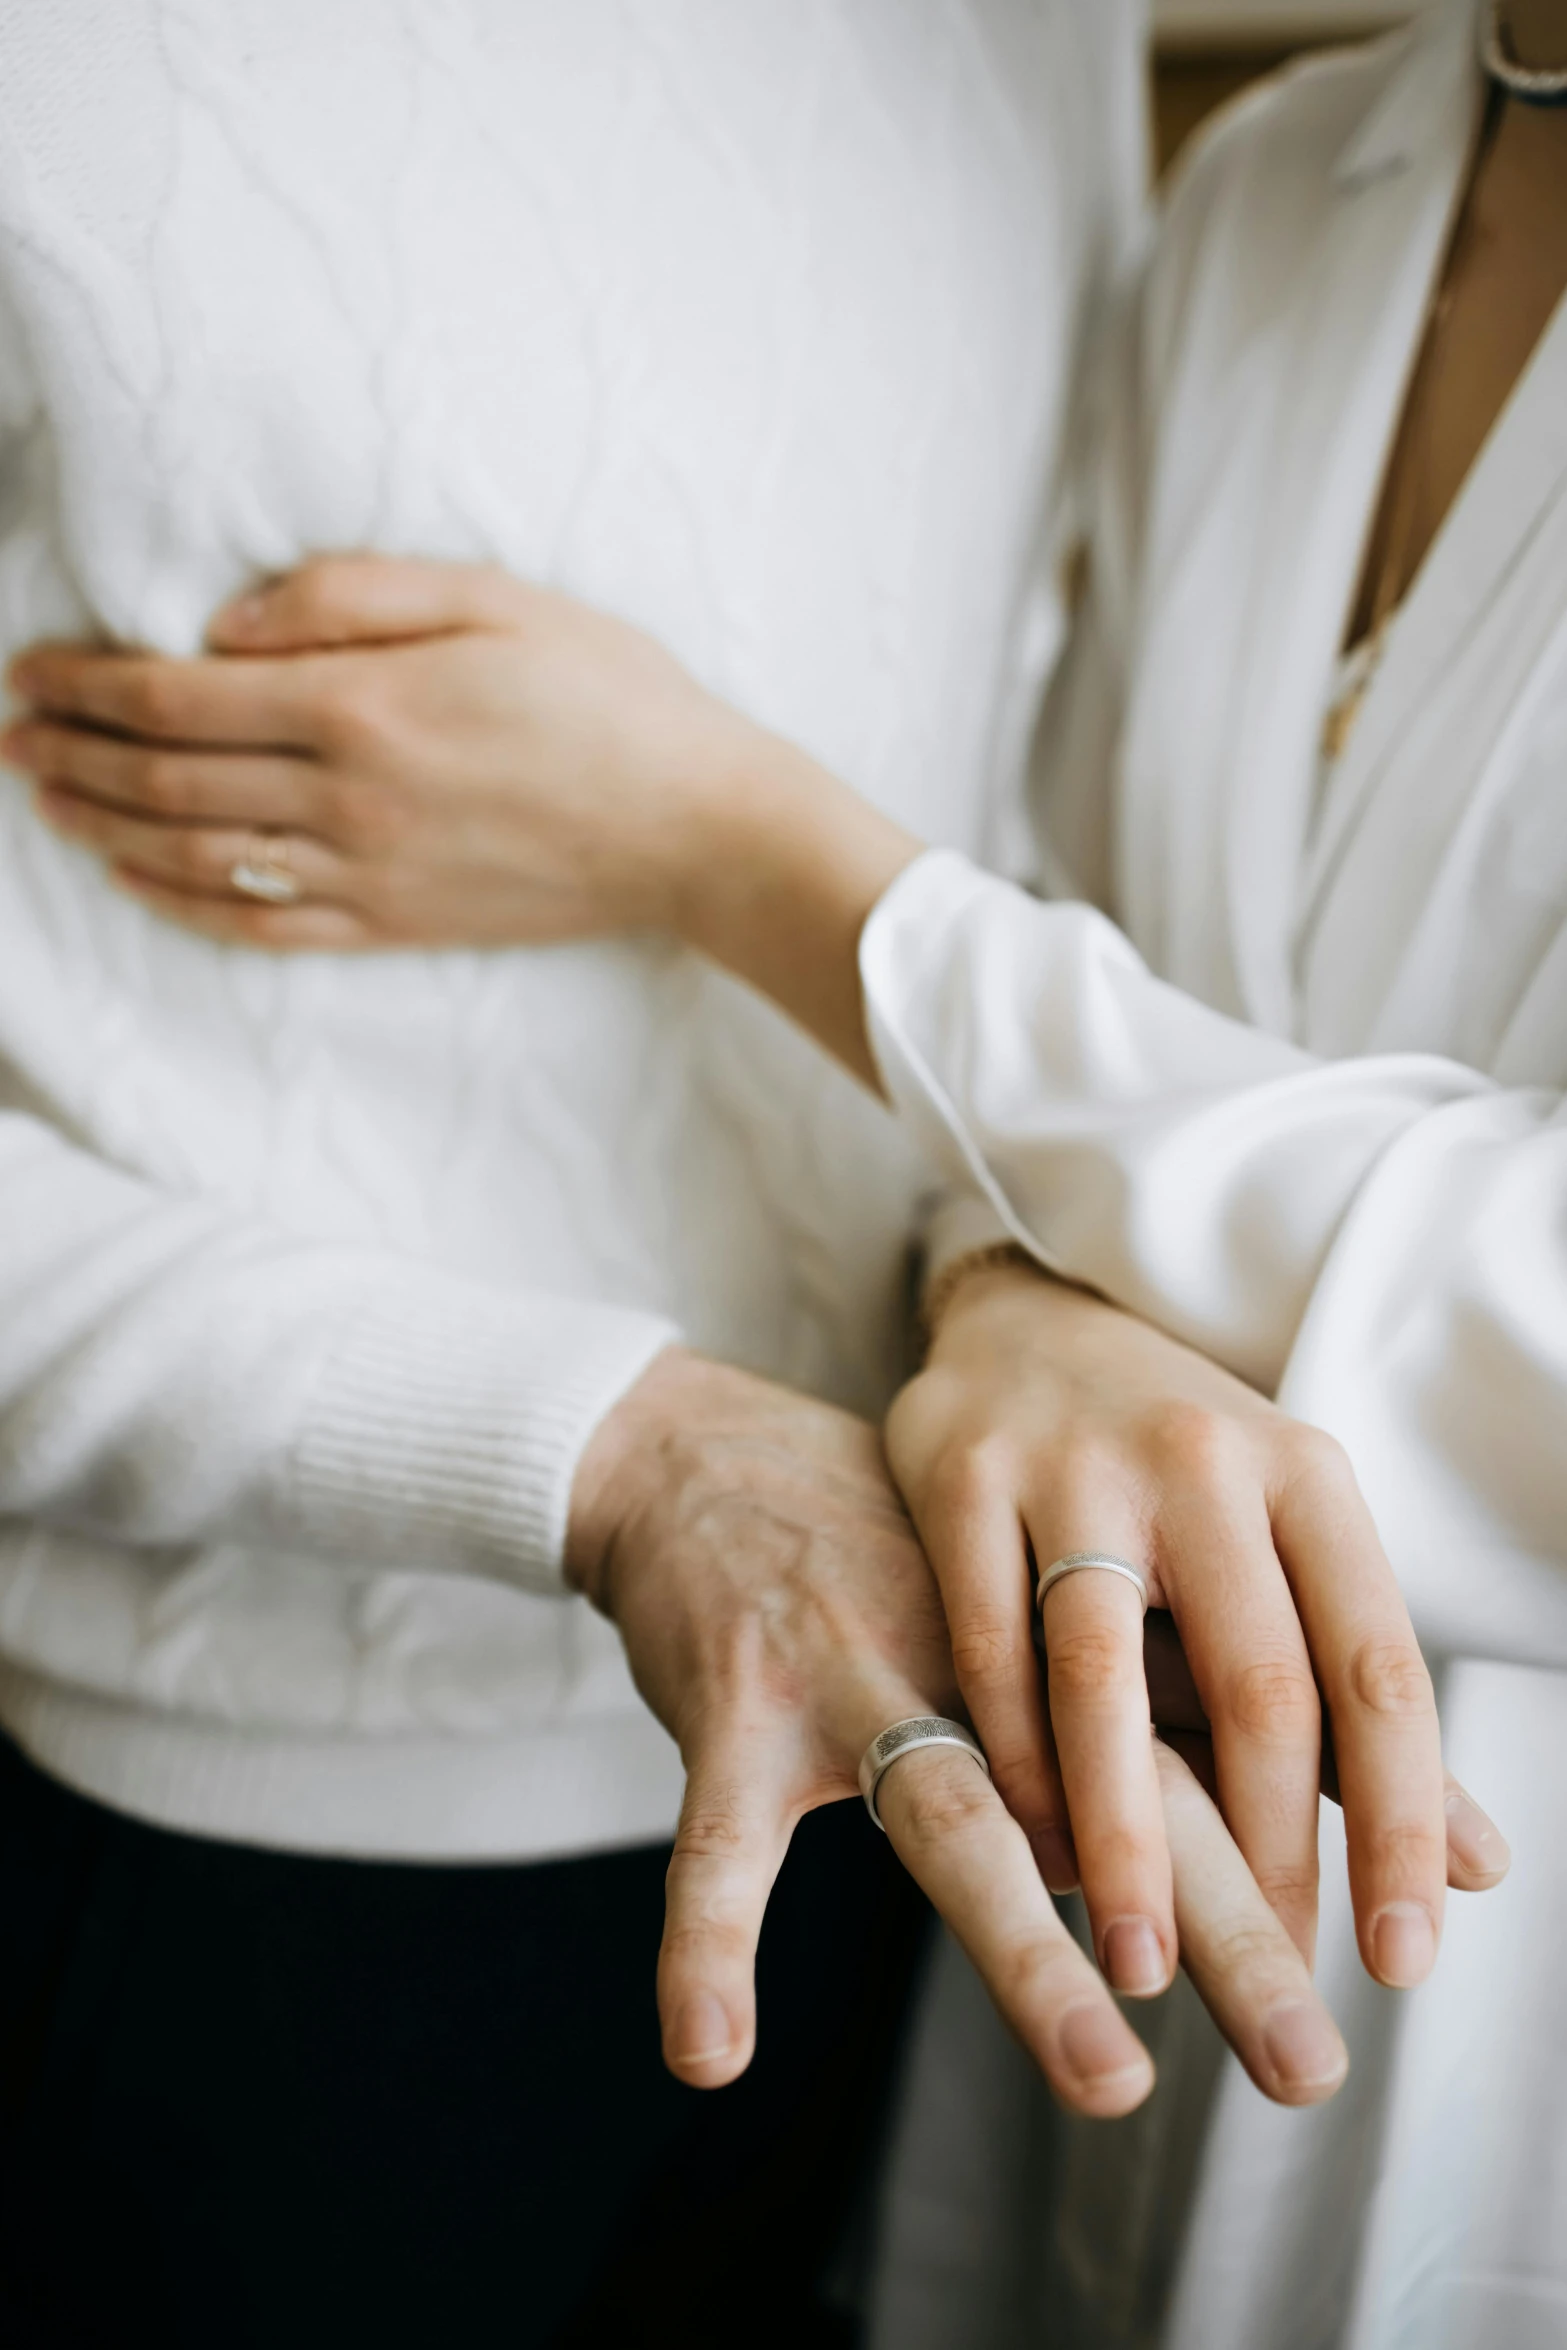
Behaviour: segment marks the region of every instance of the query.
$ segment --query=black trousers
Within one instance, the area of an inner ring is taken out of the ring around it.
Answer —
[[[653,1992],[666,1850],[648,1850],[541,1865],[439,1868],[298,1858],[167,1833],[120,1817],[43,1777],[0,1739],[0,2345],[14,2350],[480,2350],[492,2345],[849,2345],[857,2329],[823,2288],[875,2149],[924,1927],[923,1905],[858,1805],[841,1804],[802,1823],[769,1912],[760,1963],[761,2045],[744,2081],[716,2095],[685,2090],[661,2069]]]

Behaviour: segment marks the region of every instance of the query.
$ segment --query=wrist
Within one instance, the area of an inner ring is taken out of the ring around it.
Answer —
[[[616,1616],[616,1568],[628,1529],[640,1520],[670,1479],[685,1474],[677,1439],[709,1425],[722,1409],[739,1374],[681,1345],[665,1348],[594,1430],[579,1460],[572,1484],[564,1556],[566,1582],[611,1620]]]
[[[949,1260],[926,1284],[919,1308],[928,1352],[933,1349],[942,1329],[961,1308],[983,1302],[988,1296],[1049,1278],[1018,1242],[1006,1239],[982,1243]]]
[[[690,856],[685,860],[675,928],[684,941],[770,998],[860,1075],[876,1082],[864,1026],[858,967],[859,936],[877,901],[925,845],[792,745],[738,721],[710,769]]]
[[[923,845],[795,746],[741,721],[714,752],[704,793],[699,852],[688,862],[679,910],[680,931],[690,944],[732,967],[751,959],[758,925],[782,901],[817,928],[827,924],[858,934],[876,901]]]

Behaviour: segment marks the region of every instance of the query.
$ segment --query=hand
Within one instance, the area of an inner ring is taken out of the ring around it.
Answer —
[[[1258,1883],[1308,1959],[1315,1935],[1318,1801],[1325,1701],[1346,1820],[1352,1893],[1363,1961],[1387,1985],[1417,1983],[1434,1961],[1446,1880],[1477,1889],[1504,1873],[1507,1847],[1483,1814],[1443,1775],[1432,1688],[1402,1600],[1347,1462],[1326,1436],[1296,1423],[1206,1359],[1104,1302],[1026,1269],[988,1265],[965,1278],[943,1314],[926,1367],[895,1402],[886,1433],[890,1459],[941,1588],[960,1688],[1009,1808],[1028,1833],[1047,1880],[1062,1890],[1080,1873],[1100,1963],[1119,1990],[1138,1996],[1162,1990],[1176,1964],[1176,1907],[1150,1724],[1143,1623],[1135,1590],[1123,1578],[1086,1572],[1061,1579],[1045,1601],[1049,1712],[1041,1705],[1033,1632],[1032,1570],[1076,1550],[1104,1549],[1144,1568],[1154,1609],[1169,1609],[1211,1739],[1215,1784],[1224,1817]]]
[[[699,861],[703,795],[736,720],[640,631],[492,568],[365,558],[323,559],[219,613],[210,630],[211,656],[187,662],[67,644],[35,646],[12,665],[11,685],[35,713],[8,734],[5,756],[42,781],[41,812],[62,831],[109,859],[122,881],[176,919],[214,935],[277,947],[525,943],[668,922],[681,869]],[[235,897],[227,877],[258,831],[281,835],[304,898],[298,906],[266,907]]]
[[[67,644],[35,646],[12,663],[10,685],[31,711],[0,743],[6,760],[39,780],[38,812],[59,832],[107,861],[121,886],[171,920],[220,940],[282,950],[539,943],[647,927],[672,931],[770,992],[869,1082],[855,954],[864,915],[919,845],[796,751],[729,711],[636,629],[492,568],[365,557],[323,558],[217,614],[206,659],[183,661]],[[260,836],[300,888],[298,904],[262,905],[235,893],[228,876]]]
[[[578,1471],[567,1555],[571,1577],[619,1626],[640,1690],[679,1742],[689,1777],[669,1878],[658,1988],[666,2061],[694,2086],[722,2086],[746,2068],[755,2036],[753,1961],[764,1906],[796,1821],[818,1803],[857,1797],[857,1762],[874,1735],[900,1717],[952,1708],[957,1694],[937,1591],[869,1426],[846,1413],[674,1349],[661,1357],[598,1431]],[[895,1849],[967,1950],[1005,2018],[1067,2104],[1092,2115],[1129,2111],[1152,2086],[1152,2065],[1046,1894],[1026,1840],[975,1763],[949,1748],[905,1756],[882,1779],[879,1808]],[[1346,2069],[1342,2043],[1295,1950],[1256,1889],[1210,1800],[1173,1751],[1156,1755],[1184,1964],[1259,2088],[1284,2103],[1313,2103],[1332,2093]]]

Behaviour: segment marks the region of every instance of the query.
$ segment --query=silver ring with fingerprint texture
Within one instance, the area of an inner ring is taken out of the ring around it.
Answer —
[[[860,1762],[858,1776],[859,1788],[874,1824],[885,1833],[877,1805],[877,1792],[881,1780],[893,1764],[916,1750],[936,1746],[952,1746],[964,1751],[990,1777],[990,1767],[981,1745],[965,1725],[945,1717],[922,1715],[905,1718],[887,1727],[872,1740]]]

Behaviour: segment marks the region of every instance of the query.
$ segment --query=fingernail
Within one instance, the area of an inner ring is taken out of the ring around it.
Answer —
[[[1444,1802],[1449,1850],[1465,1869],[1476,1875],[1501,1875],[1510,1866],[1511,1852],[1505,1838],[1467,1792],[1456,1785],[1449,1789]]]
[[[1059,2038],[1062,2054],[1079,2085],[1104,2087],[1119,2081],[1146,2078],[1152,2068],[1147,2053],[1114,2010],[1097,2002],[1085,2003],[1069,2011],[1061,2022]]]
[[[1376,1974],[1390,1987],[1410,1988],[1424,1980],[1435,1962],[1436,1940],[1431,1917],[1423,1905],[1412,1902],[1392,1903],[1377,1916],[1372,1930],[1372,1945]]]
[[[1075,1853],[1070,1837],[1058,1829],[1048,1827],[1034,1832],[1033,1843],[1036,1865],[1047,1888],[1052,1894],[1063,1895],[1075,1890],[1080,1880]]]
[[[1263,2023],[1264,2049],[1281,2085],[1297,2089],[1323,2088],[1340,2080],[1347,2069],[1347,2052],[1330,2018],[1310,2001],[1287,2001],[1274,2008]]]
[[[1114,1988],[1126,1996],[1147,1996],[1163,1991],[1169,1978],[1169,1970],[1162,1944],[1150,1921],[1140,1916],[1115,1920],[1104,1932],[1104,1972]]]
[[[720,2001],[710,1992],[700,1992],[691,1996],[680,2009],[672,2039],[672,2055],[676,2061],[686,2065],[715,2060],[728,2054],[732,2043],[729,2019]]]

